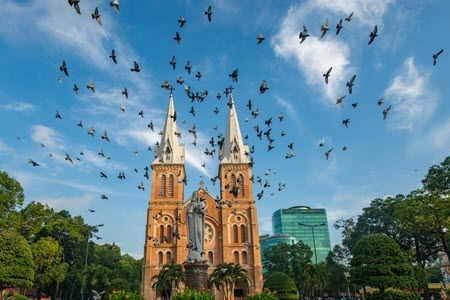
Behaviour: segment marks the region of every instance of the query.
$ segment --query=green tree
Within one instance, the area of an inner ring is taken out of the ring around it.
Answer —
[[[157,289],[166,292],[166,297],[168,297],[167,290],[171,290],[175,289],[176,292],[178,292],[180,283],[184,281],[184,269],[181,264],[177,264],[173,262],[170,262],[162,267],[158,275],[153,278],[153,282],[152,287]]]
[[[263,262],[264,268],[267,273],[272,273],[277,271],[286,273],[289,277],[294,278],[299,271],[310,261],[313,254],[309,246],[300,241],[296,244],[290,245],[283,243],[272,246],[264,250],[263,255]]]
[[[329,253],[326,259],[326,263],[327,281],[324,287],[328,294],[336,297],[342,292],[347,291],[348,285],[348,281],[345,274],[346,272],[346,267],[340,263],[340,259],[334,251]]]
[[[352,281],[362,286],[368,285],[380,289],[380,293],[383,294],[386,288],[404,288],[411,287],[415,285],[414,277],[412,271],[412,267],[407,258],[401,250],[398,244],[391,238],[383,234],[372,234],[364,237],[359,240],[354,247],[350,273],[352,277]]]
[[[247,282],[248,277],[246,269],[242,268],[242,266],[238,264],[230,263],[222,263],[218,264],[210,276],[209,280],[210,284],[223,291],[226,299],[230,299],[235,287],[237,282],[241,280]]]
[[[297,292],[298,292],[295,281],[290,277],[286,274],[282,272],[273,272],[268,275],[264,283],[264,288],[269,290],[275,293],[276,297],[281,300],[298,299]]]
[[[33,258],[32,252],[26,240],[18,233],[12,230],[0,230],[0,299],[2,299],[1,292],[4,289],[8,287],[21,287],[28,288],[32,287],[35,274]]]
[[[11,215],[14,215],[17,207],[22,205],[24,201],[24,193],[22,187],[18,181],[8,175],[6,172],[0,171],[0,228],[11,228]]]

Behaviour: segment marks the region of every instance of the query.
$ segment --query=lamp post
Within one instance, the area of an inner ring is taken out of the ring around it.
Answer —
[[[84,300],[84,294],[83,285],[87,284],[86,283],[86,274],[87,270],[88,256],[89,243],[90,235],[91,232],[88,232],[87,235],[86,243],[85,262],[83,274],[83,281],[81,285],[81,300]],[[90,230],[91,229],[96,229],[105,225],[103,224],[97,224],[99,225],[92,226],[88,226]],[[81,225],[79,226],[83,226],[85,225]]]
[[[315,262],[317,266],[317,256],[316,249],[315,238],[314,229],[317,227],[324,226],[327,224],[323,223],[311,225],[302,223],[298,223],[298,225],[311,228],[312,235],[313,239],[313,244],[314,250]]]

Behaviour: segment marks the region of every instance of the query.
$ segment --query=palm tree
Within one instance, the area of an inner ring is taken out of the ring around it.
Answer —
[[[170,298],[169,294],[168,294],[167,290],[172,290],[174,287],[177,293],[179,289],[179,284],[184,281],[184,270],[182,264],[178,264],[171,262],[162,267],[158,275],[154,276],[153,279],[154,281],[151,288],[161,289],[164,291],[166,298]]]
[[[210,284],[223,291],[226,299],[230,299],[231,294],[234,290],[237,281],[242,280],[247,281],[248,277],[246,269],[242,268],[242,266],[238,264],[232,263],[222,263],[218,265],[210,276],[209,281]]]

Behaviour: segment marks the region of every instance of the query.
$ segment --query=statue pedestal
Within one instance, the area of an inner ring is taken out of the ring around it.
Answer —
[[[204,262],[186,262],[184,263],[186,286],[189,288],[197,290],[208,290],[208,272],[207,272],[209,265],[205,260]]]

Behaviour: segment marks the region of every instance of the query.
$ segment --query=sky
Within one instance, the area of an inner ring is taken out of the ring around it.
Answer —
[[[23,184],[27,202],[40,201],[57,210],[66,209],[74,215],[82,215],[90,225],[105,223],[99,234],[105,242],[118,244],[124,252],[137,257],[142,256],[145,237],[146,214],[151,186],[144,176],[144,168],[154,160],[154,144],[159,140],[168,103],[168,93],[159,86],[166,79],[175,87],[174,98],[178,125],[185,145],[188,183],[184,194],[187,199],[203,178],[212,196],[220,193],[209,179],[218,173],[218,158],[204,155],[210,136],[226,131],[227,101],[224,95],[218,101],[215,95],[231,84],[229,73],[238,67],[239,75],[233,94],[243,136],[248,135],[247,145],[255,145],[253,173],[272,184],[257,203],[260,234],[271,233],[271,217],[274,210],[300,205],[327,209],[332,244],[340,243],[340,233],[331,226],[338,218],[356,216],[375,198],[409,192],[418,187],[429,166],[441,162],[450,152],[450,103],[445,95],[450,93],[448,77],[450,40],[445,30],[450,24],[447,14],[450,2],[433,0],[361,0],[247,1],[227,0],[197,1],[165,0],[143,1],[122,0],[119,13],[109,6],[109,1],[80,0],[81,16],[65,1],[47,0],[0,0],[0,168]],[[263,122],[271,117],[275,149],[267,152],[267,140],[259,141],[253,127],[268,128]],[[191,102],[176,80],[181,75],[194,92],[208,90],[209,94],[203,103]],[[350,23],[344,21],[340,35],[334,34],[338,19],[344,19],[350,12],[354,13]],[[249,98],[261,114],[254,119],[246,105]],[[330,24],[330,31],[320,40],[320,28],[327,18]],[[305,25],[311,35],[300,45],[298,35]],[[101,11],[102,26],[90,17],[96,6]],[[188,131],[194,123],[198,129],[197,147]],[[355,73],[356,77],[352,95],[347,92],[346,83]],[[378,25],[378,37],[368,46],[369,33]],[[293,142],[295,158],[286,159],[287,145]],[[69,77],[58,70],[63,59],[67,62]],[[322,74],[333,66],[328,85],[324,83]],[[134,60],[140,64],[141,73],[129,72]],[[203,13],[210,4],[213,10],[212,23]],[[258,89],[264,79],[270,88],[262,95]],[[194,68],[190,76],[183,68],[188,59]],[[432,53],[445,49],[433,67]],[[96,84],[95,94],[85,88],[90,79]],[[112,48],[116,50],[118,64],[114,64],[109,57]],[[177,30],[183,38],[178,46],[173,38]],[[177,21],[183,15],[188,22],[180,29]],[[265,37],[264,42],[258,45],[255,38],[261,32]],[[174,54],[177,61],[175,70],[168,64]],[[108,131],[110,143],[100,138],[104,130]],[[87,135],[87,129],[93,125],[96,130],[95,136]],[[345,95],[344,106],[336,105],[336,99]],[[382,111],[390,106],[388,117],[383,121]],[[73,165],[65,160],[65,152],[74,159]],[[255,182],[254,197],[263,187]],[[200,82],[193,76],[196,71],[203,73]],[[79,96],[71,90],[75,82],[79,88]],[[151,120],[155,125],[154,133],[146,126]],[[117,179],[118,172],[125,172],[126,180]],[[122,93],[125,85],[130,97],[126,100]],[[39,163],[39,167],[30,166],[29,158]],[[333,147],[328,161],[323,153]],[[341,122],[348,117],[350,121],[347,129]],[[98,156],[101,148],[110,159]],[[280,112],[285,116],[281,123],[276,119]],[[278,192],[278,183],[284,183],[286,188]],[[195,107],[196,117],[189,114],[191,106]],[[108,179],[100,178],[100,170],[108,175]],[[146,191],[137,189],[142,180]],[[379,106],[376,101],[382,97],[385,102]],[[101,194],[108,195],[108,200],[100,199]],[[63,119],[54,118],[57,110]],[[82,120],[84,128],[76,126]],[[219,114],[212,113],[217,106]]]

